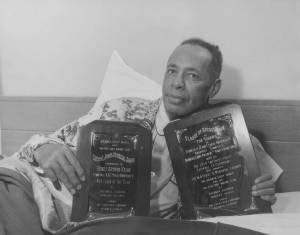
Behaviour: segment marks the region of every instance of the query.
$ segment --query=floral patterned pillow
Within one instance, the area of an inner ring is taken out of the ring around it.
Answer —
[[[102,120],[125,121],[134,121],[138,122],[142,121],[146,119],[148,123],[152,126],[154,122],[156,114],[159,108],[160,103],[160,99],[154,100],[149,100],[133,97],[127,97],[123,98],[115,99],[105,102],[99,107],[80,119],[70,123],[61,128],[53,134],[49,136],[52,140],[58,139],[66,144],[70,147],[76,147],[78,139],[78,128],[83,125],[85,125],[95,120]]]
[[[151,101],[139,98],[121,98],[105,102],[102,106],[102,110],[100,118],[102,120],[107,120],[130,121],[140,121],[144,119],[147,119],[152,122],[154,121],[156,113],[157,113],[160,101],[159,99],[157,100]]]

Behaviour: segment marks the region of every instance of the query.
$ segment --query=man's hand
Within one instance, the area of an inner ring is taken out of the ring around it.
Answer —
[[[275,185],[271,175],[269,174],[265,174],[255,179],[254,183],[255,183],[252,188],[252,195],[255,196],[260,196],[262,199],[267,201],[271,203],[272,206],[276,201],[277,199],[275,195]]]
[[[77,190],[81,190],[81,181],[84,181],[85,179],[84,171],[78,161],[71,149],[66,146],[59,144],[45,144],[40,147],[34,152],[35,158],[39,165],[44,171],[45,176],[49,178],[53,183],[56,189],[60,190],[60,186],[58,180],[64,184],[67,188],[71,194],[75,194]]]

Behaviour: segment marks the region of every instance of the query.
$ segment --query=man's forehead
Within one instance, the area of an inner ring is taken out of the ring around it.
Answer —
[[[212,57],[211,53],[205,48],[197,45],[191,45],[187,44],[185,45],[181,45],[176,48],[173,52],[169,58],[168,63],[168,65],[173,64],[171,65],[185,66],[201,68],[208,66],[210,64]]]

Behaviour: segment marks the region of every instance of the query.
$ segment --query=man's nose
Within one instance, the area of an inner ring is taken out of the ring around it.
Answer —
[[[184,77],[183,73],[177,73],[173,81],[173,86],[178,89],[179,88],[183,88],[184,86]]]

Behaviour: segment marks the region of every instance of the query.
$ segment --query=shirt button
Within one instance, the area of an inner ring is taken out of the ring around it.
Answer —
[[[151,177],[155,177],[156,175],[157,174],[153,171],[151,171]]]

